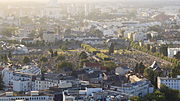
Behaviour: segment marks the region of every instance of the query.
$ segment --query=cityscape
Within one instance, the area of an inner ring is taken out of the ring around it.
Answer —
[[[0,101],[180,101],[180,0],[7,0],[0,0]]]

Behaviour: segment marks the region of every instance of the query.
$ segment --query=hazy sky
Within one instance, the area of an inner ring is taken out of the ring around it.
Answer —
[[[83,2],[81,1],[86,2],[90,2],[103,1],[172,1],[170,2],[175,1],[180,1],[180,0],[57,0],[60,2],[80,2],[78,1]],[[9,2],[22,1],[32,1],[35,2],[33,1],[40,2],[47,2],[50,0],[0,0],[0,2]]]
[[[102,1],[115,1],[113,0],[58,0],[58,2],[89,2]],[[47,2],[51,0],[0,0],[0,2],[9,2],[22,1],[32,1],[35,2],[33,1],[38,2]],[[120,0],[115,0],[118,1],[122,1]]]

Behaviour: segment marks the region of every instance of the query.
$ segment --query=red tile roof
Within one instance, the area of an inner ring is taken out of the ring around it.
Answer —
[[[91,63],[89,62],[84,64],[86,65],[84,66],[89,67],[93,67],[94,68],[102,66],[98,63]]]
[[[0,67],[0,71],[2,71],[4,68],[5,67]]]

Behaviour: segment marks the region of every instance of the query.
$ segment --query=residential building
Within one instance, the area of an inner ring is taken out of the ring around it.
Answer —
[[[3,94],[0,95],[0,101],[20,101],[18,100],[23,101],[56,101],[54,99],[54,97],[55,99],[54,94],[49,94],[42,92],[44,93],[42,93],[38,91],[31,91],[30,93],[26,94],[17,94],[14,92],[7,92]]]
[[[180,90],[180,75],[178,76],[177,77],[177,78],[161,77],[158,77],[157,80],[157,84],[158,88],[162,88],[161,87],[162,84],[172,89],[179,90]]]
[[[34,82],[33,82],[35,78],[35,75],[34,74],[19,72],[14,72],[13,75],[12,83],[13,91],[20,91],[18,92],[23,91],[30,91],[34,90]]]
[[[80,87],[78,88],[72,88],[68,89],[63,92],[63,101],[87,101],[85,100],[90,101],[86,99],[88,99],[88,97],[93,96],[94,93],[98,93],[103,92],[102,88],[98,88],[84,87]]]
[[[65,88],[72,87],[73,83],[72,85],[72,81],[71,83],[70,80],[66,80],[65,78],[65,81],[63,77],[66,77],[61,74],[52,74],[48,73],[50,74],[44,74],[37,76],[37,77],[35,81],[35,90],[40,90],[49,89],[51,87]]]
[[[137,33],[133,34],[133,41],[142,41],[146,39],[147,37],[147,35],[146,34],[141,32],[142,33]]]
[[[34,65],[29,65],[25,66],[22,66],[21,69],[15,68],[16,67],[12,68],[8,67],[3,69],[2,71],[2,75],[3,81],[6,86],[6,87],[10,87],[10,88],[12,87],[14,91],[29,91],[34,90],[34,84],[35,76],[41,74],[41,69]]]
[[[105,40],[103,39],[98,39],[100,38],[96,39],[84,39],[83,42],[85,44],[96,45],[100,45],[104,44]]]
[[[179,51],[180,53],[180,48],[168,48],[168,57],[173,58],[175,54],[176,55]]]
[[[57,41],[60,40],[60,35],[55,33],[54,31],[45,31],[43,34],[43,40],[46,42],[52,43]]]
[[[15,45],[17,46],[13,47],[13,51],[12,54],[28,54],[29,52],[28,48],[24,45]]]
[[[146,80],[142,80],[137,82],[132,83],[128,83],[122,84],[122,86],[121,87],[115,86],[111,86],[111,89],[113,89],[121,92],[124,93],[128,94],[132,96],[142,96],[142,97],[150,93],[153,93],[154,89],[154,88],[150,82],[151,81]]]

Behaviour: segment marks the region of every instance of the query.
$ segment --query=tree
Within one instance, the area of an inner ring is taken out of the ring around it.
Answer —
[[[155,75],[153,70],[149,68],[145,68],[147,69],[144,69],[144,75],[147,79],[151,81],[152,84],[156,85],[155,79],[156,79]]]
[[[104,67],[107,67],[108,70],[112,70],[116,68],[116,64],[114,62],[110,61],[105,61],[103,64]]]
[[[66,57],[63,55],[61,55],[57,57],[56,61],[62,61],[66,60]]]
[[[141,97],[135,96],[133,97],[132,98],[131,96],[130,101],[143,101],[139,98]]]
[[[30,58],[26,56],[25,56],[23,60],[23,63],[27,64],[27,63],[31,62]]]
[[[6,27],[8,28],[5,28],[0,32],[5,36],[11,37],[13,34],[13,32],[18,28],[10,27]]]
[[[161,92],[165,94],[165,97],[167,101],[180,101],[180,95],[179,97],[180,93],[178,90],[175,90],[171,89],[164,85],[161,85],[160,90]]]
[[[180,52],[177,52],[177,53],[174,57],[179,60],[180,60]]]
[[[4,86],[2,78],[2,75],[0,75],[0,90],[3,90]]]
[[[109,48],[109,55],[113,54],[114,52],[114,43],[111,43],[111,44]]]
[[[174,66],[174,68],[172,70],[171,76],[173,77],[177,77],[175,76],[180,75],[180,65],[178,65]]]
[[[42,57],[40,60],[40,61],[45,62],[49,61],[48,60],[46,57]]]
[[[3,62],[9,62],[9,59],[7,55],[5,54],[6,55],[2,56]]]
[[[54,53],[54,56],[58,56],[58,52],[56,50]]]
[[[11,58],[12,58],[12,54],[9,50],[8,57]]]
[[[79,58],[82,59],[87,59],[88,58],[88,54],[87,56],[86,51],[85,53],[84,51],[80,53]]]
[[[63,51],[64,51],[68,50],[67,46],[64,45],[60,47]]]
[[[147,95],[143,98],[143,101],[166,101],[165,96],[165,94],[157,90],[155,92]]]
[[[164,55],[165,56],[169,55],[168,54],[168,46],[166,45],[161,45],[160,48],[160,53]]]
[[[51,55],[52,58],[54,55],[54,51],[51,49],[49,49],[49,51]]]
[[[59,64],[58,65],[58,70],[62,70],[66,72],[67,71],[72,71],[73,69],[73,64],[70,62],[64,61]]]
[[[135,67],[135,72],[138,73],[143,74],[144,72],[145,67],[143,63],[141,62],[139,63],[137,63]]]

